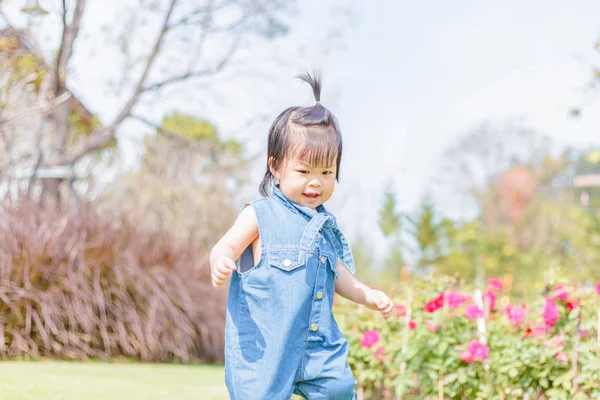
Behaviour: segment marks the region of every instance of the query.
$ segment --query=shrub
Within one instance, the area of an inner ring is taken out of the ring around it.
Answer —
[[[600,397],[600,349],[598,341],[598,315],[600,297],[594,286],[584,288],[566,284],[558,285],[528,304],[516,303],[502,308],[497,298],[509,299],[510,294],[494,281],[490,281],[490,287],[481,296],[481,304],[472,289],[459,291],[442,282],[421,282],[412,301],[410,293],[397,299],[396,313],[387,323],[373,313],[365,310],[356,313],[356,306],[344,301],[337,301],[336,316],[350,343],[351,348],[349,360],[365,398],[376,399],[415,398],[492,399],[530,398],[583,399]]]
[[[52,357],[74,359],[124,357],[145,361],[206,362],[221,361],[223,356],[223,333],[225,314],[226,292],[213,290],[210,283],[206,252],[190,239],[176,241],[162,232],[143,232],[132,222],[104,219],[85,204],[63,215],[50,214],[33,203],[22,202],[19,206],[0,207],[0,338],[0,354],[3,358],[16,357]]]

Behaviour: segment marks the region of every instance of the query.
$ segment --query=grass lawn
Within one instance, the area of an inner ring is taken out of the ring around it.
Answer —
[[[132,400],[228,400],[227,392],[224,382],[223,366],[126,363],[110,363],[95,361],[86,363],[61,361],[0,361],[0,398],[4,400],[119,400],[123,399]]]

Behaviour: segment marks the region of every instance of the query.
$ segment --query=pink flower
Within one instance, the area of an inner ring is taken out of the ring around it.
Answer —
[[[489,306],[490,311],[495,311],[496,309],[495,303],[496,301],[496,294],[493,290],[489,290],[484,293],[483,298],[484,302],[486,302],[486,299]]]
[[[484,316],[483,312],[480,308],[475,305],[470,305],[466,307],[465,311],[465,315],[468,319],[472,321],[475,320]]]
[[[467,300],[467,297],[459,293],[451,292],[450,292],[446,294],[445,299],[451,309],[454,309],[458,307]]]
[[[515,325],[520,325],[525,319],[526,313],[525,309],[525,305],[521,305],[523,306],[508,306],[506,310],[507,311],[507,315],[510,322]]]
[[[487,345],[483,343],[477,341],[473,341],[466,350],[463,351],[460,356],[461,360],[469,364],[475,361],[479,361],[480,362],[488,358],[489,354],[489,349]]]
[[[572,301],[568,301],[565,305],[568,310],[572,310],[578,307],[578,304],[576,300],[570,300]]]
[[[547,327],[551,328],[555,325],[559,318],[559,312],[557,306],[555,302],[551,297],[547,297],[546,302],[542,314],[544,320]]]
[[[565,363],[569,361],[569,359],[568,357],[565,353],[559,352],[556,355],[557,359],[562,362]]]
[[[467,350],[465,350],[461,352],[460,357],[461,360],[469,364],[473,361],[472,357],[469,351]]]
[[[535,338],[540,338],[545,336],[547,330],[545,325],[543,324],[538,324],[533,328],[532,332],[532,336],[537,337]]]
[[[360,343],[361,347],[366,348],[370,348],[374,345],[380,341],[381,337],[380,338],[380,333],[376,330],[369,330],[364,333],[364,334],[362,339]]]
[[[385,362],[386,358],[386,354],[384,348],[380,346],[379,348],[378,346],[374,353],[375,358],[381,363]]]
[[[600,294],[600,282],[598,282],[596,286],[596,291],[599,296]]]
[[[412,330],[416,329],[417,325],[416,322],[411,320],[412,321],[409,321],[408,325],[410,330]]]
[[[561,349],[564,345],[564,339],[562,335],[558,335],[553,338],[553,346],[558,348]]]
[[[440,294],[438,297],[426,303],[424,307],[424,310],[429,313],[432,313],[443,307],[444,300],[443,299],[443,294]]]
[[[400,318],[406,316],[406,308],[404,305],[398,304],[394,304],[394,306],[392,312],[392,313],[395,317]]]
[[[565,285],[561,284],[557,285],[556,285],[553,292],[554,292],[554,297],[559,300],[564,301],[568,300],[569,293]]]
[[[534,326],[533,327],[529,326],[525,329],[523,336],[524,338],[530,336],[532,336],[536,338],[541,338],[545,337],[547,329],[545,323],[541,323]]]
[[[427,328],[430,332],[434,333],[439,329],[440,325],[439,323],[433,323],[431,320],[427,319],[425,320],[425,324]]]
[[[491,278],[487,280],[487,285],[489,290],[495,291],[499,291],[503,289],[503,284],[501,280],[497,278]]]

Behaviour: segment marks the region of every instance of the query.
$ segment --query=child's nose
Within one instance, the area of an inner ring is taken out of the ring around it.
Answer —
[[[313,179],[309,182],[310,187],[311,186],[316,187],[321,186],[321,184],[320,180],[319,180],[315,178]]]

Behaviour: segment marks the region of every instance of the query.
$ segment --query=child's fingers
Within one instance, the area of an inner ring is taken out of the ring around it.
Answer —
[[[218,278],[213,274],[211,277],[213,287],[217,288],[222,286],[225,281]]]
[[[213,275],[214,275],[216,279],[221,280],[226,280],[231,273],[231,271],[226,270],[220,271],[222,270],[216,270]]]
[[[388,299],[388,302],[383,311],[386,313],[390,313],[393,309],[394,305],[392,301]]]
[[[217,271],[225,276],[230,276],[232,273],[233,269],[224,264],[223,265],[219,265],[217,268]]]
[[[390,316],[394,306],[392,301],[388,298],[386,298],[385,302],[380,309],[381,314],[383,318],[387,320]]]
[[[232,271],[237,269],[234,261],[228,258],[224,258],[224,265],[231,271]]]
[[[391,301],[385,294],[381,294],[377,302],[377,305],[380,310],[384,310],[384,309],[393,307],[393,303]]]
[[[223,285],[232,274],[232,273],[236,268],[235,263],[231,259],[227,258],[223,258],[221,262],[216,266],[212,272],[211,277],[212,282],[214,287],[219,287]]]

